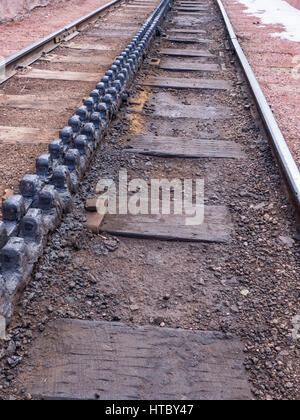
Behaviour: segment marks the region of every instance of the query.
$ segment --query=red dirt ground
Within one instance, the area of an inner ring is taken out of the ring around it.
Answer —
[[[234,0],[223,0],[223,4],[226,9],[242,47],[251,65],[269,103],[274,111],[276,118],[294,156],[299,168],[300,166],[300,140],[299,136],[300,126],[299,114],[300,106],[300,43],[295,42],[271,36],[272,33],[279,32],[284,29],[279,25],[260,25],[259,18],[244,13],[246,7]],[[289,3],[300,8],[300,0],[290,0]]]
[[[110,0],[69,0],[67,3],[55,4],[45,7],[40,7],[35,9],[21,20],[4,24],[0,24],[0,56],[7,57],[55,31],[103,5],[110,2]]]
[[[300,0],[286,0],[290,5],[300,10]]]
[[[0,23],[5,23],[10,21],[19,19],[29,13],[37,7],[44,7],[54,3],[60,3],[70,1],[68,0],[0,0]]]

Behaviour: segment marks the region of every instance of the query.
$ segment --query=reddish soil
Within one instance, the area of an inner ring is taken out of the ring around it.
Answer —
[[[109,2],[109,0],[87,0],[83,2],[80,0],[70,0],[65,3],[57,4],[57,1],[45,7],[36,8],[20,20],[4,24],[0,24],[0,56],[7,57],[51,33],[78,19],[83,16]]]
[[[274,32],[279,32],[284,29],[279,25],[260,25],[260,19],[254,16],[250,16],[244,13],[246,7],[234,0],[222,0],[241,44],[269,103],[274,111],[277,120],[299,167],[300,165],[300,140],[298,135],[300,127],[298,115],[299,115],[300,94],[299,83],[300,47],[299,43],[294,42],[271,36]],[[295,7],[300,8],[300,0],[290,0],[289,3]]]
[[[19,19],[36,8],[39,7],[44,7],[54,3],[59,3],[69,1],[67,0],[0,0],[0,23],[4,23],[10,21]]]
[[[300,0],[286,0],[290,5],[300,10]]]

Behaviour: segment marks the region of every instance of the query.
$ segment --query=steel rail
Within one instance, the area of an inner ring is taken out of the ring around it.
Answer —
[[[228,15],[221,0],[216,0],[224,20],[231,43],[238,58],[250,87],[269,137],[280,167],[288,184],[296,210],[296,214],[299,218],[300,212],[300,172],[283,135],[261,88],[242,48],[238,40]],[[298,223],[300,223],[298,218]]]
[[[81,26],[86,24],[93,20],[97,19],[99,16],[115,6],[128,2],[128,0],[113,0],[108,3],[98,8],[79,19],[43,38],[32,44],[20,51],[1,61],[0,62],[0,74],[5,74],[4,78],[0,80],[0,84],[1,84],[13,76],[16,72],[19,66],[27,66],[38,60],[43,54],[51,51],[60,45],[65,40],[70,37],[77,35]]]

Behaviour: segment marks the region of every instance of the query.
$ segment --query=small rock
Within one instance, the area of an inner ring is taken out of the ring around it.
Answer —
[[[112,239],[113,240],[108,240],[104,241],[104,245],[107,249],[108,251],[112,252],[116,251],[118,247],[118,243],[117,241]]]
[[[7,349],[7,354],[12,355],[15,353],[16,349],[16,343],[15,345],[14,341],[10,341]]]
[[[153,323],[158,326],[165,321],[164,320],[162,317],[158,317],[153,319]]]
[[[5,354],[5,350],[3,349],[1,349],[0,352],[0,360],[2,360],[4,358]]]
[[[289,352],[284,350],[280,352],[279,355],[279,356],[284,357],[289,356]]]
[[[230,308],[231,312],[236,313],[240,312],[239,311],[238,307],[236,305],[232,305]]]
[[[295,242],[291,237],[287,236],[279,236],[279,238],[278,238],[281,244],[289,248],[292,248],[294,246]]]
[[[133,312],[137,311],[138,309],[139,311],[139,306],[137,305],[130,305],[130,310]]]
[[[31,331],[27,331],[26,334],[25,334],[28,339],[32,339],[33,335]]]
[[[240,190],[240,194],[239,192],[240,197],[249,197],[250,195],[248,191],[242,190],[241,192]]]
[[[40,281],[42,278],[42,274],[40,273],[36,273],[35,278],[36,281]]]
[[[7,361],[8,365],[13,368],[17,366],[20,362],[23,359],[21,358],[12,359],[14,358],[8,358]]]
[[[254,206],[253,207],[254,210],[259,210],[266,206],[267,204],[266,202],[262,202]]]
[[[270,362],[268,360],[265,364],[268,369],[271,369],[273,366],[274,365]]]

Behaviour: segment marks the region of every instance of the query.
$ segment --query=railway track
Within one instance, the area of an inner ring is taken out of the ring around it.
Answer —
[[[299,249],[292,236],[296,222],[288,202],[251,92],[233,52],[226,42],[226,31],[216,3],[210,0],[163,2],[145,1],[130,2],[84,29],[79,34],[16,75],[2,86],[7,115],[0,117],[7,123],[5,140],[49,147],[36,161],[36,176],[26,176],[20,185],[20,195],[11,196],[3,205],[4,222],[1,226],[2,314],[10,324],[11,341],[21,334],[23,342],[10,358],[9,366],[17,368],[23,360],[23,370],[5,384],[20,398],[18,382],[34,398],[121,399],[208,399],[295,398],[297,392],[294,321],[297,309],[295,290],[298,277]],[[201,191],[194,199],[199,199],[199,222],[188,213],[164,214],[150,211],[152,180],[175,180],[169,192],[172,209],[181,200],[175,189],[188,180],[198,180]],[[145,204],[143,215],[127,211],[103,216],[95,211],[100,195],[99,180],[111,179],[119,189],[123,181],[120,176],[126,176],[131,185],[125,205],[135,210]],[[289,184],[297,208],[297,174],[295,169],[283,171]],[[40,257],[33,276],[13,319],[12,312],[19,293],[29,282],[33,266]],[[282,137],[275,148],[282,168],[288,161]],[[53,135],[67,120],[68,124],[60,133],[60,139],[52,140]],[[266,126],[275,121],[260,108]],[[28,360],[24,360],[24,349],[33,338]],[[42,258],[44,244],[50,230],[52,234]],[[95,90],[100,71],[104,73],[108,71]],[[18,128],[9,124],[18,120]],[[80,108],[82,97],[88,98]],[[274,140],[271,128],[267,134]],[[79,372],[85,372],[78,382]],[[31,108],[37,104],[38,113]],[[28,327],[34,331],[27,336]]]
[[[1,179],[0,186],[0,196],[4,196],[4,190],[16,186],[25,174],[35,172],[35,160],[39,153],[46,152],[48,145],[58,134],[59,130],[65,126],[76,108],[82,104],[83,98],[87,98],[89,94],[112,64],[115,58],[126,46],[158,2],[154,2],[151,6],[140,9],[136,16],[129,12],[128,21],[128,31],[117,36],[118,28],[121,24],[120,19],[124,12],[124,8],[132,9],[132,4],[118,1],[110,3],[86,17],[55,33],[23,51],[5,60],[5,75],[4,80],[8,78],[6,82],[1,84],[0,150],[1,155],[6,157],[0,168]],[[101,21],[102,34],[97,37],[90,36],[89,31],[90,24],[94,21],[93,32],[97,34],[97,18]],[[114,16],[108,20],[117,29],[113,30],[107,23],[107,13]]]

